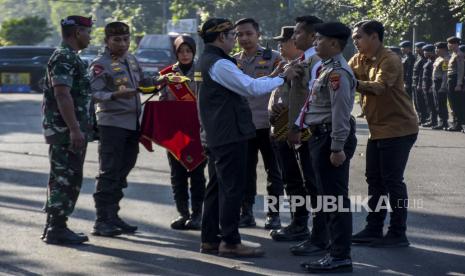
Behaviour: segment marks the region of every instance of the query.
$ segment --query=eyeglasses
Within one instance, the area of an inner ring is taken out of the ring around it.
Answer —
[[[225,32],[226,37],[227,36],[232,35],[234,37],[235,37],[237,36],[237,32],[235,31],[228,31],[230,32]]]

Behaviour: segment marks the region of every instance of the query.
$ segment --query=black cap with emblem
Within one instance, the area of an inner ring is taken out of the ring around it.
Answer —
[[[124,35],[128,35],[130,34],[130,30],[129,26],[125,23],[117,21],[116,22],[112,22],[107,24],[105,27],[105,37],[117,36]]]
[[[295,27],[293,26],[283,26],[281,29],[281,33],[279,36],[273,37],[274,40],[284,42],[290,39],[291,39],[292,36],[294,32]]]
[[[412,46],[412,45],[411,41],[402,41],[399,45],[399,47],[406,48],[411,48]]]
[[[340,40],[347,41],[349,38],[351,34],[351,29],[347,26],[344,24],[340,22],[329,22],[327,23],[323,23],[315,25],[315,31],[321,35],[332,38],[335,38]]]
[[[447,49],[447,42],[437,42],[433,45],[438,49]]]

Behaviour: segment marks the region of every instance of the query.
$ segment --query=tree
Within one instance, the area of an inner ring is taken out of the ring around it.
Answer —
[[[2,22],[0,29],[0,36],[4,43],[8,45],[33,45],[42,42],[46,38],[51,35],[51,30],[48,26],[46,19],[35,16],[31,16],[18,19],[10,19]]]

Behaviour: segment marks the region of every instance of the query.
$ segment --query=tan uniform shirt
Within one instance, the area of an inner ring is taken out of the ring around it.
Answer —
[[[391,51],[381,47],[373,58],[368,58],[360,54],[353,55],[349,63],[359,83],[357,90],[366,96],[364,110],[367,120],[370,132],[370,139],[381,139],[399,137],[418,133],[418,120],[411,101],[408,95],[404,89],[403,74],[403,67],[399,56]]]
[[[457,75],[457,85],[459,86],[463,84],[464,76],[465,72],[464,65],[465,67],[464,60],[464,54],[460,51],[456,52],[458,53],[452,53],[451,57],[449,61],[447,75],[449,76],[453,75]]]
[[[257,78],[267,76],[273,72],[281,60],[280,54],[276,51],[272,51],[271,59],[263,59],[263,53],[265,48],[258,46],[256,55],[251,57],[246,56],[245,52],[243,51],[233,56],[237,61],[238,67],[246,74],[254,78]],[[256,129],[270,128],[269,118],[267,109],[270,97],[270,94],[266,94],[258,97],[247,97],[252,114],[252,119]]]

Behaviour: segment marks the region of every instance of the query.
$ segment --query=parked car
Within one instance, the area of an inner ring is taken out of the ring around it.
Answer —
[[[98,46],[91,46],[87,48],[80,51],[79,54],[80,58],[89,66],[94,59],[103,51],[103,48]]]
[[[143,48],[136,50],[135,55],[141,66],[143,72],[145,76],[153,76],[157,74],[160,70],[173,63],[174,63],[175,59],[173,57],[172,52],[164,49]]]
[[[6,46],[4,47],[0,47],[0,92],[21,92],[25,93],[32,92],[42,92],[43,80],[45,73],[47,63],[55,48],[51,47],[27,46]]]

